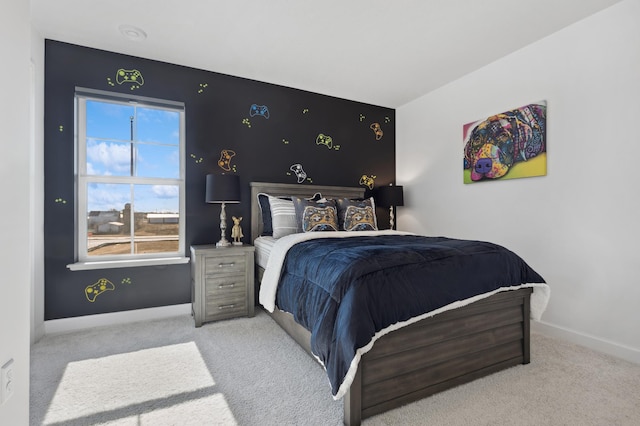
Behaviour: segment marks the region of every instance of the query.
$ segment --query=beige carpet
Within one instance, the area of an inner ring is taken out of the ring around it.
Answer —
[[[290,425],[342,425],[342,404],[332,400],[328,382],[321,367],[305,353],[264,313],[259,311],[255,318],[243,318],[207,324],[197,330],[189,316],[101,328],[44,338],[32,347],[31,374],[31,425]],[[363,425],[640,425],[640,366],[591,351],[581,347],[535,334],[532,338],[532,362],[476,381],[364,421]]]

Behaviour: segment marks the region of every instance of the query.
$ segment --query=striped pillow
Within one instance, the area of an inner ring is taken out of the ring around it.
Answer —
[[[292,201],[270,196],[269,196],[273,233],[273,238],[280,238],[284,236],[298,232],[295,209]]]

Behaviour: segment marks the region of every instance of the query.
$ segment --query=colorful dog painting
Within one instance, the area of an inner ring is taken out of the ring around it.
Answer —
[[[546,101],[541,101],[491,116],[483,120],[465,125],[463,130],[464,134],[464,183],[470,183],[485,180],[508,179],[514,178],[546,175]]]

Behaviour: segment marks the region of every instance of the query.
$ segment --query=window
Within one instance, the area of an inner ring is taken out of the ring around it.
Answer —
[[[79,89],[76,91],[77,159],[77,253],[79,263],[184,257],[185,202],[184,163],[184,105],[179,103]]]

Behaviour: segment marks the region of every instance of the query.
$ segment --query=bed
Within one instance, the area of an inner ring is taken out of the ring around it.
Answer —
[[[535,315],[539,316],[546,305],[549,294],[548,286],[542,282],[524,286],[514,286],[504,291],[497,291],[466,299],[385,329],[379,332],[366,347],[360,348],[352,361],[347,376],[334,396],[343,399],[345,425],[359,425],[363,419],[456,386],[513,366],[530,362],[529,340],[532,293],[536,292]],[[268,194],[274,197],[293,196],[310,198],[317,194],[330,199],[356,199],[364,197],[364,188],[251,182],[251,240],[256,241],[261,235],[264,227],[258,194]],[[312,352],[312,333],[295,321],[292,314],[271,306],[267,303],[263,303],[274,320],[310,354],[320,361],[319,357]],[[264,274],[268,259],[256,257],[256,295],[261,294],[261,282],[272,282],[273,266]]]

